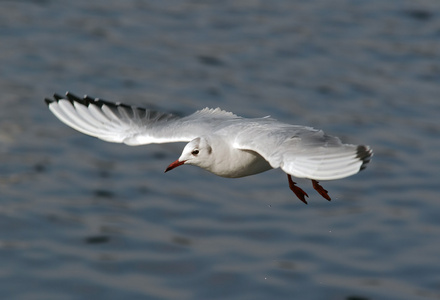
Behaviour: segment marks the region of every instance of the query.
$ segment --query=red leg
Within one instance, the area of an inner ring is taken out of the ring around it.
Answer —
[[[329,201],[331,201],[331,199],[329,195],[328,196],[328,191],[323,188],[319,183],[318,181],[312,179],[313,188],[323,197]]]
[[[307,200],[306,202],[304,195],[305,196],[309,197],[305,191],[304,191],[299,187],[295,185],[296,183],[292,181],[291,175],[287,174],[289,185],[290,188],[300,200],[306,204],[307,204]]]

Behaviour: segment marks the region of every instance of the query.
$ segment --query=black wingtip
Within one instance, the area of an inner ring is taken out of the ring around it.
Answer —
[[[64,99],[64,97],[56,93],[53,95],[53,98],[57,101],[62,100],[60,99]]]
[[[133,114],[133,110],[137,110],[137,116],[146,116],[147,109],[118,102],[112,102],[108,101],[98,98],[94,98],[87,95],[80,97],[68,91],[67,91],[63,97],[59,94],[55,93],[52,98],[44,98],[45,102],[48,106],[53,103],[61,100],[65,100],[69,101],[73,104],[76,102],[88,107],[91,104],[95,105],[99,107],[106,106],[112,109],[124,108],[128,114]],[[168,119],[171,118],[178,118],[172,114],[165,114],[152,110],[148,110],[148,114],[150,119],[160,120],[164,118]]]
[[[64,97],[56,93],[54,95],[53,93],[53,98],[46,98],[44,99],[45,103],[49,106],[50,104],[54,102],[58,102],[59,100],[64,99]]]
[[[373,153],[372,149],[368,146],[361,145],[357,147],[357,153],[356,157],[363,162],[360,168],[360,170],[363,170],[367,167],[366,166],[370,161],[373,155]]]
[[[54,102],[54,100],[49,98],[45,98],[44,100],[47,106],[48,105],[49,107],[50,104]]]
[[[65,98],[71,102],[82,102],[83,99],[70,92],[66,92],[65,97]]]
[[[86,95],[82,98],[70,92],[66,92],[64,97],[61,95],[57,93],[53,94],[53,98],[45,98],[45,103],[49,106],[51,103],[60,101],[61,100],[67,100],[71,102],[71,103],[78,102],[82,104],[87,106],[91,103],[95,102],[97,100]]]

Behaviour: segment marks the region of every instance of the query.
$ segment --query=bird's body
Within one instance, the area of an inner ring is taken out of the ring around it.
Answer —
[[[286,124],[268,117],[248,119],[219,109],[204,109],[182,118],[172,114],[164,113],[88,97],[80,98],[67,92],[65,97],[54,94],[54,99],[46,99],[49,109],[63,122],[76,130],[109,142],[124,143],[128,145],[140,145],[154,143],[189,142],[185,147],[181,156],[166,169],[166,172],[182,164],[192,164],[207,170],[219,176],[233,178],[248,176],[279,167],[288,174],[289,185],[293,192],[304,202],[307,194],[292,181],[291,176],[311,179],[314,187],[324,198],[331,200],[327,193],[319,184],[317,180],[328,180],[344,178],[361,171],[370,160],[373,151],[367,146],[361,146],[342,144],[338,138],[324,134],[321,130],[317,130],[310,127]]]
[[[209,157],[205,160],[200,161],[197,165],[218,176],[229,178],[236,178],[248,176],[260,173],[272,169],[271,165],[260,155],[254,151],[243,149],[238,149],[233,146],[227,136],[223,136],[219,133],[194,139],[186,148],[188,149],[201,148],[206,147]]]

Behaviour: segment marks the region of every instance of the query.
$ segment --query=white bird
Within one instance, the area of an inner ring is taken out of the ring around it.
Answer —
[[[322,131],[310,127],[286,124],[269,117],[259,118],[244,118],[218,108],[214,109],[205,108],[185,117],[179,117],[170,113],[165,113],[119,103],[114,103],[86,96],[80,98],[68,92],[65,97],[55,94],[52,99],[44,99],[52,113],[65,124],[83,133],[109,142],[124,143],[131,146],[155,143],[189,142],[184,148],[180,157],[166,168],[165,173],[183,164],[198,166],[221,177],[237,178],[255,174],[280,167],[287,175],[290,188],[300,200],[307,204],[305,197],[309,195],[295,184],[291,176],[311,179],[314,188],[327,200],[331,200],[327,191],[319,184],[317,180],[332,180],[347,177],[357,173],[365,168],[374,153],[369,146],[342,144],[339,138],[327,135]]]

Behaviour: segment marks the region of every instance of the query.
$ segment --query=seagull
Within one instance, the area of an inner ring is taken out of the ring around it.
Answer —
[[[355,174],[364,169],[371,159],[373,152],[369,146],[361,145],[343,144],[339,138],[325,134],[322,130],[318,130],[311,127],[282,123],[270,117],[256,118],[245,118],[220,109],[204,108],[184,117],[116,102],[116,103],[90,97],[86,95],[82,98],[67,91],[64,97],[57,94],[45,99],[49,109],[60,121],[80,132],[108,142],[123,143],[132,146],[156,143],[188,142],[177,160],[171,163],[165,170],[165,173],[181,165],[195,165],[221,177],[236,178],[257,174],[271,169],[280,168],[287,174],[289,187],[300,200],[307,204],[305,197],[310,196],[294,182],[292,177],[311,179],[313,188],[324,198],[331,201],[327,191],[320,185],[318,181],[341,179]]]

